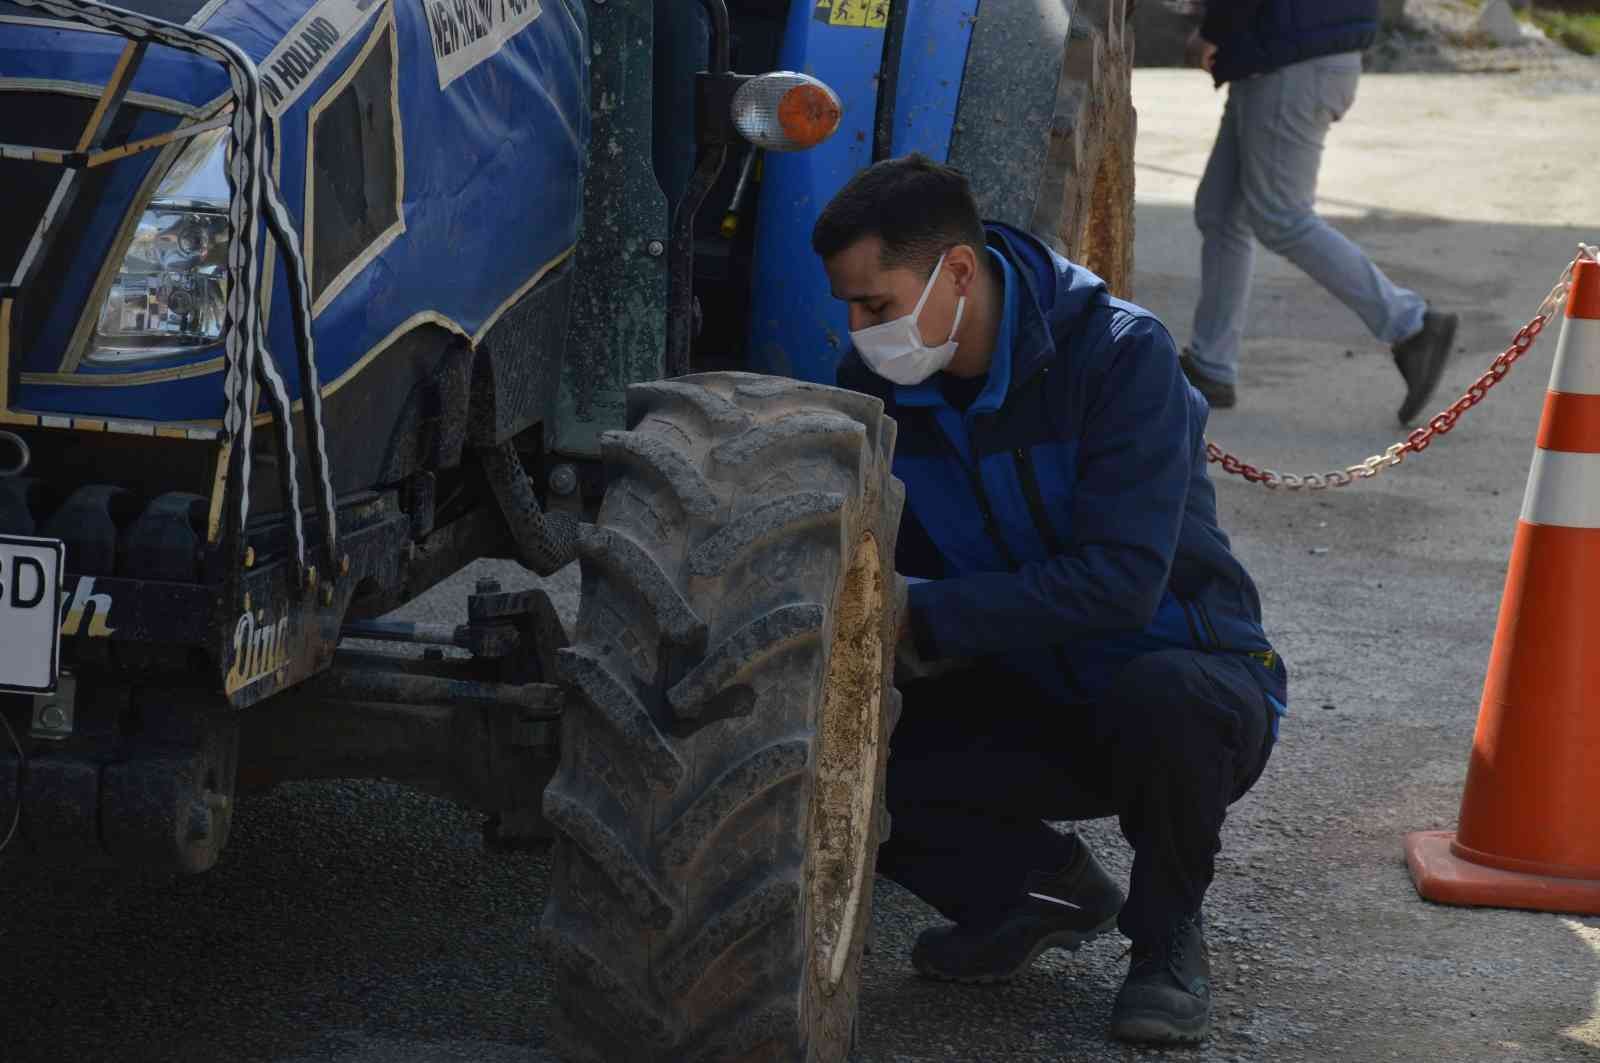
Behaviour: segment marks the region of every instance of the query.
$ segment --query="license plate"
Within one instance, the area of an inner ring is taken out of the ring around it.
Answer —
[[[23,693],[48,693],[54,691],[59,671],[61,596],[65,555],[64,544],[58,540],[0,535],[0,691]]]

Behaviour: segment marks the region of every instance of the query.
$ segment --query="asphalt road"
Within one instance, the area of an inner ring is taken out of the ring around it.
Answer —
[[[1218,1000],[1217,1034],[1199,1051],[1145,1054],[1108,1044],[1103,1026],[1125,963],[1120,939],[1103,939],[1072,958],[1052,955],[1013,987],[974,990],[919,982],[905,963],[911,939],[937,917],[897,887],[881,884],[863,990],[863,1061],[1144,1059],[1557,1061],[1600,1058],[1600,919],[1435,907],[1416,899],[1400,856],[1403,831],[1453,825],[1510,543],[1554,343],[1546,340],[1448,439],[1383,478],[1334,494],[1292,497],[1230,481],[1218,485],[1225,522],[1263,590],[1269,627],[1292,668],[1292,715],[1264,780],[1232,813],[1209,908]],[[547,1060],[541,1023],[550,983],[531,938],[547,880],[543,858],[484,854],[475,815],[385,784],[294,785],[240,803],[232,843],[217,870],[193,880],[141,879],[8,867],[0,881],[0,1061],[403,1063]],[[1459,392],[1530,313],[1579,238],[1600,239],[1600,97],[1524,77],[1368,77],[1357,107],[1335,132],[1322,187],[1324,208],[1400,280],[1464,315],[1459,354],[1444,389]],[[1262,256],[1238,411],[1215,415],[1210,435],[1252,459],[1294,471],[1347,465],[1397,439],[1398,379],[1387,356],[1346,311],[1285,266]],[[1139,273],[1136,293],[1184,338],[1199,256],[1188,208],[1221,102],[1200,79],[1180,71],[1139,71]],[[441,619],[457,615],[478,566],[409,608],[408,615]],[[1125,872],[1128,854],[1110,823],[1084,825],[1108,863]],[[569,571],[551,583],[569,613],[577,582]],[[497,565],[506,583],[529,579]]]

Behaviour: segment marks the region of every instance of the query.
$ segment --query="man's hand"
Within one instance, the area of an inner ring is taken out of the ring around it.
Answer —
[[[1202,36],[1197,28],[1191,34],[1186,43],[1185,54],[1187,65],[1201,68],[1209,73],[1213,71],[1217,49],[1216,45]]]
[[[910,622],[909,595],[910,581],[896,572],[894,603],[897,621],[894,682],[897,687],[916,680],[931,678],[969,666],[971,662],[963,659],[929,661],[924,659],[917,650]]]

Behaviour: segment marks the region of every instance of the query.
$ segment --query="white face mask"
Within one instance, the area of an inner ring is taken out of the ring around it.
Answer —
[[[966,296],[959,297],[950,336],[946,342],[933,348],[925,345],[917,322],[939,276],[946,255],[942,254],[914,310],[909,315],[852,332],[851,337],[856,349],[868,367],[881,376],[899,385],[916,385],[949,366],[958,345],[955,338],[962,320]]]

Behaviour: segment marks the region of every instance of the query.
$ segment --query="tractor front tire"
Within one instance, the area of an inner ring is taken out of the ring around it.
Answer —
[[[561,768],[545,794],[545,813],[556,832],[553,873],[539,936],[556,973],[554,1039],[567,1058],[604,1061],[843,1060],[851,1044],[877,848],[886,826],[882,781],[899,698],[892,685],[894,544],[904,490],[890,473],[896,427],[875,398],[829,387],[749,374],[715,373],[636,385],[628,392],[627,429],[602,437],[609,485],[596,523],[580,533],[582,597],[574,644],[561,654],[559,668],[571,694],[563,723]]]

